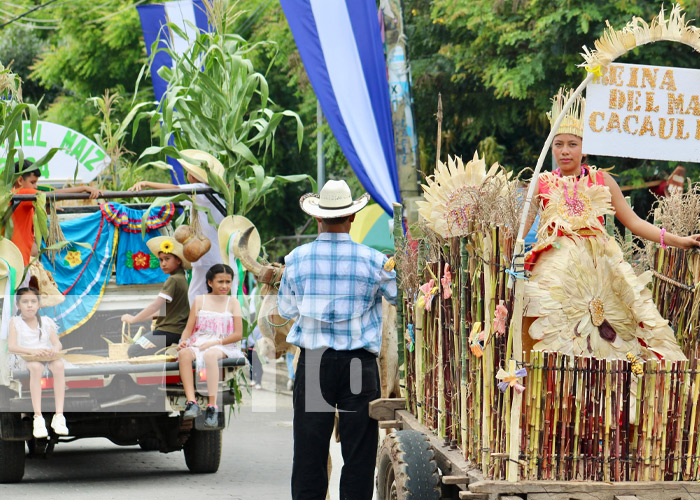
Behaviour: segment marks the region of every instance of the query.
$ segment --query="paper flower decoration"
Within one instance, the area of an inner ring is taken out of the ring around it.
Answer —
[[[438,288],[435,284],[435,280],[431,279],[428,283],[420,286],[419,289],[422,294],[419,298],[416,304],[419,307],[424,307],[426,311],[431,311],[431,304],[434,297],[438,290]]]
[[[484,345],[484,334],[481,330],[481,322],[476,322],[472,324],[472,328],[469,339],[470,350],[477,358],[482,357],[483,353]]]
[[[452,276],[450,270],[449,264],[446,264],[444,271],[443,276],[440,280],[443,288],[443,296],[445,300],[451,298],[452,294],[452,287],[451,289],[452,281]]]
[[[493,328],[499,336],[504,335],[506,330],[506,326],[505,324],[508,313],[508,308],[501,302],[496,307],[494,314]]]
[[[524,386],[518,382],[518,379],[525,377],[527,375],[527,371],[525,367],[518,369],[510,369],[508,372],[501,367],[495,377],[502,382],[498,382],[498,387],[501,392],[505,393],[508,388],[513,388],[516,392],[521,393],[525,390]]]
[[[161,243],[160,248],[160,252],[168,254],[172,253],[174,247],[173,243],[169,240],[165,240]]]

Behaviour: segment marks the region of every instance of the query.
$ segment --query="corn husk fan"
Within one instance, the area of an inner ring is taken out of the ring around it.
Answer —
[[[448,157],[447,163],[438,162],[434,175],[428,177],[422,187],[426,199],[417,203],[419,213],[426,222],[428,227],[444,238],[466,235],[468,231],[468,223],[477,211],[487,189],[503,195],[508,188],[510,173],[505,172],[498,163],[494,163],[487,172],[485,159],[475,152],[473,159],[464,164],[460,157]]]

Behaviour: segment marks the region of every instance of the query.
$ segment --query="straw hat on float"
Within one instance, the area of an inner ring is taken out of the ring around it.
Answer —
[[[184,253],[183,245],[172,237],[166,236],[159,236],[151,239],[146,242],[149,249],[157,258],[159,253],[172,254],[179,258],[181,260],[183,269],[191,269],[191,263],[184,257]]]
[[[208,184],[208,178],[206,170],[200,165],[205,162],[211,172],[223,179],[224,175],[224,168],[221,162],[212,155],[204,151],[193,149],[186,149],[179,152],[184,158],[178,159],[184,170],[191,174],[199,181]],[[197,161],[202,163],[194,162]]]
[[[219,225],[218,234],[219,246],[222,259],[225,263],[228,263],[229,250],[231,237],[234,236],[234,248],[244,231],[250,228],[252,229],[247,241],[248,243],[247,251],[250,259],[256,260],[260,253],[261,247],[261,241],[259,233],[252,222],[244,216],[236,215],[226,217]],[[235,256],[240,259],[240,255],[236,254]]]
[[[364,208],[368,203],[370,199],[369,194],[365,193],[358,198],[353,200],[350,189],[346,182],[342,180],[328,180],[319,193],[308,193],[301,197],[300,202],[300,206],[303,211],[309,215],[324,219],[328,219],[345,217],[358,212]]]
[[[21,252],[13,242],[6,238],[0,238],[0,295],[4,295],[4,291],[6,286],[7,281],[11,276],[11,268],[15,273],[15,288],[19,286],[24,270],[24,260]]]

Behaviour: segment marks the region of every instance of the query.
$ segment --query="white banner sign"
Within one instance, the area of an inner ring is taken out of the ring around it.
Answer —
[[[77,183],[87,183],[95,179],[111,162],[105,151],[94,142],[78,132],[58,124],[38,120],[36,132],[32,138],[29,121],[24,121],[22,129],[22,144],[16,141],[15,148],[22,149],[25,157],[31,161],[39,160],[52,148],[61,148],[47,165],[40,167],[42,181],[72,182],[75,177]],[[4,168],[6,159],[6,151],[0,148],[0,171]]]
[[[600,77],[596,77],[586,88],[586,107],[584,119],[583,152],[587,154],[661,160],[700,162],[700,70],[653,66],[624,64],[611,64]]]

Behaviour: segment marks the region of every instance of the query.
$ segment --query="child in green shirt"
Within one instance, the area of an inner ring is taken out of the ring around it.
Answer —
[[[183,269],[190,269],[191,265],[183,255],[183,246],[172,237],[161,236],[150,239],[147,244],[152,253],[159,258],[161,271],[169,275],[156,299],[136,315],[124,314],[121,318],[123,322],[130,324],[141,322],[157,317],[154,327],[152,332],[139,338],[128,350],[129,357],[151,355],[166,346],[179,343],[181,335],[187,324],[190,308],[188,297],[188,283]],[[165,306],[165,315],[159,314]]]

